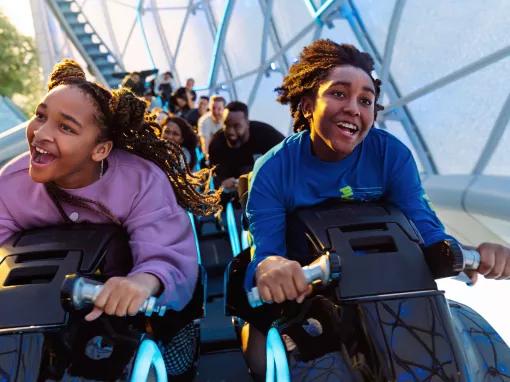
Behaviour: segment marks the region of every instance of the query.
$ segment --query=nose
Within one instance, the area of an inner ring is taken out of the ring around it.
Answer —
[[[346,102],[343,111],[348,114],[355,117],[360,116],[360,114],[359,105],[357,100],[355,97],[351,97]]]
[[[44,123],[37,127],[34,131],[34,140],[38,142],[45,141],[53,142],[54,138],[51,133],[51,129],[48,123]]]

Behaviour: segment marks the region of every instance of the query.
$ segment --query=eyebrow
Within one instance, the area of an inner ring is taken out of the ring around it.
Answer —
[[[67,120],[68,120],[72,122],[78,126],[78,127],[82,128],[82,124],[76,119],[70,115],[65,113],[60,112],[60,113],[66,121]],[[46,104],[45,103],[41,103],[37,106],[47,109],[48,108]]]
[[[332,83],[331,86],[340,85],[341,85],[349,87],[352,85],[350,82],[344,81],[336,81]],[[367,86],[363,86],[362,89],[371,93],[375,96],[375,92],[373,89],[373,88]]]
[[[68,120],[72,122],[78,126],[78,127],[82,128],[82,127],[81,123],[76,120],[75,118],[70,115],[61,112],[60,114],[62,115],[65,120]]]

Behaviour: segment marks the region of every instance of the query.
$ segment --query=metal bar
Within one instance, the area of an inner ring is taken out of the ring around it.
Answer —
[[[487,166],[492,156],[500,142],[503,135],[508,124],[510,120],[510,94],[509,94],[497,118],[493,128],[489,137],[475,166],[471,174],[481,174]]]
[[[157,7],[156,0],[151,0],[152,10],[156,27],[160,36],[161,41],[164,53],[175,80],[178,83],[180,83],[180,79],[178,73],[176,69],[176,59],[175,61],[176,56],[173,55],[170,46],[166,37],[165,31],[162,24],[158,8]]]
[[[187,23],[190,13],[194,6],[193,1],[194,0],[189,0],[189,1],[184,18],[181,28],[178,35],[177,44],[175,50],[175,57],[177,58],[183,38],[183,36]]]
[[[405,0],[397,0],[394,6],[393,11],[385,44],[385,48],[384,55],[382,63],[382,67],[381,80],[383,89],[381,91],[383,94],[387,82],[392,59],[393,52],[396,36],[405,4]]]
[[[123,47],[120,59],[121,57],[122,61],[125,54],[131,37],[134,31],[134,29],[137,23],[137,19],[135,16],[135,18],[129,32]]]
[[[255,99],[256,94],[266,67],[267,47],[268,46],[271,23],[272,11],[273,0],[267,0],[265,6],[265,10],[259,0],[259,4],[264,17],[262,35],[261,50],[259,70],[258,71],[257,76],[254,82],[247,101],[248,107],[251,108]]]
[[[209,1],[202,3],[206,6],[205,13],[211,34],[216,37],[217,31],[216,21]],[[220,60],[228,80],[232,80],[232,71],[227,57],[224,51],[223,51],[221,56],[224,60]],[[230,99],[237,99],[237,91],[234,80],[228,82],[232,84],[227,89]],[[219,86],[210,86],[208,87],[196,88],[196,90],[209,90],[209,94],[212,94]]]
[[[359,13],[354,5],[352,0],[348,0],[342,4],[340,8],[341,14],[347,21],[363,49],[369,53],[374,60],[376,71],[381,73],[381,57],[369,35]],[[417,127],[409,111],[405,107],[396,111],[398,116],[408,135],[422,164],[424,170],[426,174],[437,174],[437,168],[425,141]],[[386,93],[391,101],[400,98],[400,93],[390,74],[388,76],[388,85],[386,88]]]
[[[119,46],[114,32],[112,26],[112,24],[110,14],[107,5],[106,1],[102,1],[101,4],[105,21],[110,39],[112,43],[112,49],[116,57],[119,57],[120,52]],[[122,70],[124,70],[124,66],[122,60],[119,58],[117,60]]]
[[[143,21],[142,19],[143,9],[144,0],[138,0],[138,3],[136,13],[136,18],[139,25],[146,50],[148,54],[150,60],[152,64],[153,68],[157,68],[149,45],[145,31]]]
[[[208,79],[208,89],[215,88],[217,79],[219,66],[221,61],[221,57],[223,54],[225,39],[233,7],[235,3],[235,0],[227,0],[222,16],[216,29],[216,34],[214,44],[213,46],[212,61]]]
[[[431,83],[414,91],[390,104],[382,114],[386,114],[392,111],[398,107],[406,104],[422,96],[447,85],[500,60],[510,55],[510,45],[483,58],[465,66]]]
[[[295,36],[284,45],[272,56],[265,62],[268,63],[276,60],[283,55],[288,49],[291,46],[309,32],[311,28],[315,27],[315,22],[313,21],[308,24]],[[236,77],[230,79],[219,84],[221,85],[228,84],[234,82],[247,77],[258,72],[260,68],[257,68],[246,72]]]

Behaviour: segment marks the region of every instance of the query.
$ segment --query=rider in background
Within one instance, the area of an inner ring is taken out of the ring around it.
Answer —
[[[64,60],[56,65],[50,77],[47,94],[38,106],[26,129],[29,151],[7,164],[0,173],[0,245],[17,231],[65,223],[113,223],[123,226],[129,234],[134,266],[126,277],[113,277],[107,280],[102,291],[96,300],[94,310],[85,317],[90,321],[96,318],[103,312],[116,316],[135,315],[145,299],[151,295],[160,295],[160,303],[179,311],[190,301],[197,278],[197,256],[192,229],[186,210],[199,214],[209,214],[218,210],[218,196],[202,194],[196,191],[202,180],[193,176],[186,167],[182,152],[177,145],[159,140],[154,131],[160,128],[145,111],[145,102],[127,89],[109,90],[86,80],[83,70],[74,61]]]
[[[247,213],[254,242],[255,253],[246,273],[245,287],[248,291],[255,283],[263,300],[280,303],[287,300],[301,302],[311,292],[299,263],[286,258],[286,215],[297,208],[314,205],[331,198],[362,201],[385,200],[399,207],[408,218],[413,221],[423,238],[426,246],[445,239],[453,239],[445,233],[443,226],[427,202],[416,165],[409,149],[388,132],[373,127],[378,111],[383,108],[378,104],[381,82],[372,77],[373,59],[350,45],[340,45],[329,40],[318,40],[303,49],[299,59],[291,68],[278,91],[280,104],[290,104],[295,134],[287,138],[257,161],[254,168],[247,206]],[[497,244],[485,243],[478,247],[481,257],[479,272],[488,278],[504,279],[510,277],[510,249]],[[264,336],[253,327],[245,331],[243,347],[251,367],[256,375],[264,375],[265,364],[264,347]]]

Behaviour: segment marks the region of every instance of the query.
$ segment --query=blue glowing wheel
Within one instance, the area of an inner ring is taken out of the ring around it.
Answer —
[[[141,343],[137,351],[133,365],[133,369],[129,381],[134,382],[147,381],[151,367],[152,366],[155,370],[157,382],[168,382],[167,374],[163,358],[158,346],[153,340],[148,339],[144,339]]]

